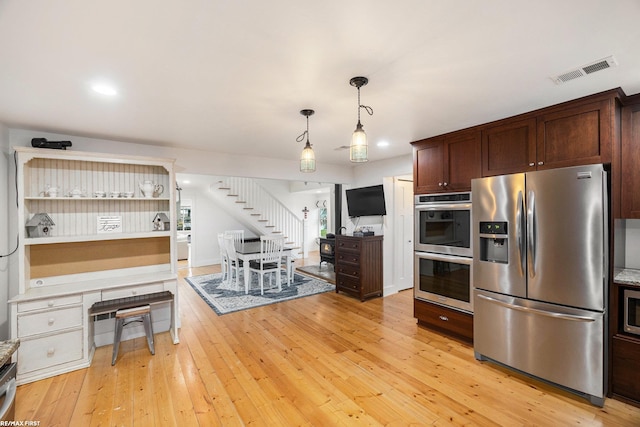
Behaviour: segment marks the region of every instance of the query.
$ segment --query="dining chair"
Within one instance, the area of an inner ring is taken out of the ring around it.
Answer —
[[[260,236],[260,241],[261,247],[260,258],[249,262],[249,271],[259,274],[259,280],[262,296],[264,293],[264,275],[271,273],[275,274],[279,292],[282,290],[281,283],[281,267],[284,242],[284,238],[280,236]],[[271,276],[269,276],[269,287],[271,287]]]
[[[295,265],[294,265],[296,257],[293,249],[291,249],[288,255],[283,256],[282,261],[284,263],[287,274],[287,286],[294,282],[294,277]]]
[[[229,263],[227,251],[224,238],[224,233],[218,233],[217,237],[220,251],[221,264],[222,274],[223,274],[222,281],[224,284],[229,278]]]
[[[244,230],[227,230],[224,232],[225,236],[232,236],[235,242],[239,244],[244,244]]]
[[[235,246],[235,242],[232,236],[228,235],[224,237],[224,243],[227,253],[228,261],[229,281],[232,282],[234,281],[234,271],[235,273],[235,280],[236,290],[240,290],[239,281],[239,277],[242,270],[243,265],[242,260],[239,260],[237,255]]]

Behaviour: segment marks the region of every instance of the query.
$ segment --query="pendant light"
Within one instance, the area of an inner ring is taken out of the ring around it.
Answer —
[[[364,162],[368,161],[368,146],[366,134],[360,121],[360,110],[364,108],[370,116],[373,114],[373,109],[368,106],[362,105],[360,101],[360,88],[368,83],[368,79],[365,77],[353,77],[350,81],[350,85],[356,87],[358,91],[358,120],[356,128],[352,136],[350,147],[350,162]]]
[[[309,116],[314,115],[314,110],[308,109],[303,109],[299,113],[306,117],[307,124],[306,129],[301,135],[297,137],[296,142],[302,142],[306,135],[306,143],[304,148],[301,154],[300,161],[300,171],[307,173],[314,172],[316,169],[315,155],[313,151],[312,147],[309,141]]]

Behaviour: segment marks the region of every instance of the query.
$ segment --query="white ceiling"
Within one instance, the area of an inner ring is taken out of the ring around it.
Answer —
[[[361,75],[371,80],[361,91],[362,103],[373,107],[373,117],[362,111],[362,122],[370,140],[370,161],[411,153],[408,142],[509,116],[620,86],[629,95],[640,92],[640,0],[495,0],[479,1],[447,0],[323,0],[315,3],[298,1],[146,0],[87,1],[83,0],[0,0],[0,122],[10,126],[67,134],[296,160],[304,145],[295,141],[307,124],[298,111],[306,107],[317,111],[310,119],[310,136],[318,163],[348,164],[348,152],[335,149],[348,143],[357,120],[357,90],[348,84],[351,77]],[[608,56],[613,54],[620,65],[558,86],[549,78]],[[110,99],[89,90],[96,81],[110,82],[119,93]],[[387,149],[375,146],[379,141],[389,142]]]

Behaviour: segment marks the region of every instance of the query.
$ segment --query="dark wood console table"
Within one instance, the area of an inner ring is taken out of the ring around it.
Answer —
[[[383,296],[383,290],[383,236],[367,236],[361,237],[337,235],[335,253],[336,265],[336,292],[343,291],[357,297],[362,301],[368,298]]]

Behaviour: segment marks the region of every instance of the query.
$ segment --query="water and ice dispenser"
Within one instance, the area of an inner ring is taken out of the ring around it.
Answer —
[[[479,229],[480,249],[479,258],[481,261],[508,264],[508,226],[507,222],[495,222],[497,221],[485,222],[479,222],[480,231]]]

